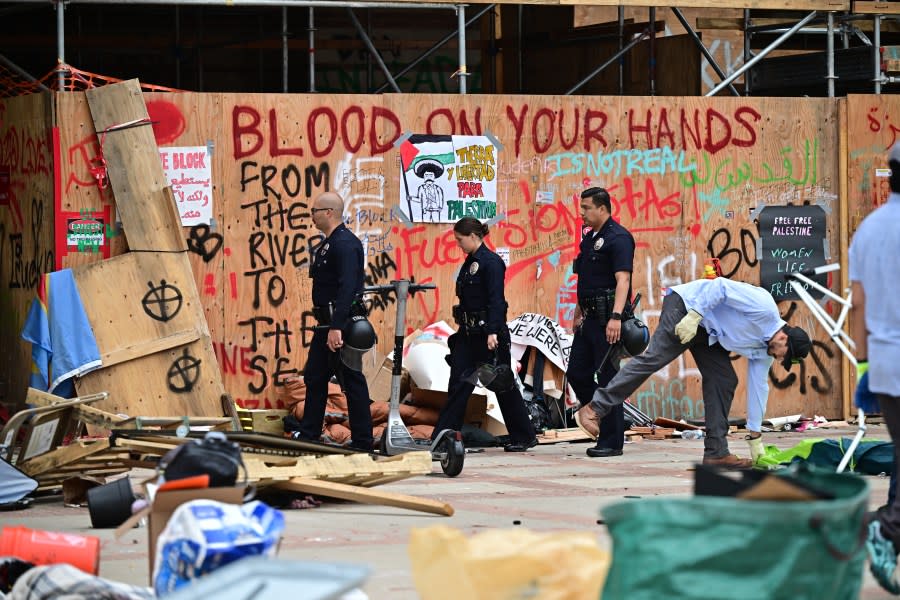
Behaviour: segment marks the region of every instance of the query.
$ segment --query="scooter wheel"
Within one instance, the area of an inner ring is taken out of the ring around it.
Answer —
[[[445,439],[444,446],[444,457],[440,460],[442,469],[445,475],[449,477],[455,477],[459,475],[463,469],[465,457],[465,448],[461,441],[453,440],[449,440]]]

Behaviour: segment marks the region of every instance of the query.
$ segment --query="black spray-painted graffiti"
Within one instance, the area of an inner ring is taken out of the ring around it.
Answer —
[[[54,267],[53,250],[44,251],[40,231],[43,221],[43,203],[36,199],[32,199],[31,230],[32,251],[29,257],[25,250],[25,240],[22,233],[9,233],[11,267],[9,285],[9,289],[33,289],[37,286],[40,276],[44,273],[52,271]]]
[[[297,368],[290,368],[291,338],[294,334],[290,329],[286,319],[277,324],[271,317],[258,316],[238,323],[239,326],[249,326],[251,330],[251,351],[257,353],[260,339],[270,338],[274,337],[275,370],[272,374],[272,381],[275,386],[283,386],[285,378],[298,373]],[[258,384],[252,381],[248,385],[249,391],[254,394],[258,394],[265,390],[269,382],[268,367],[268,357],[258,354],[250,360],[249,367],[260,375],[260,380]],[[264,326],[270,327],[266,330]]]
[[[191,392],[194,388],[200,376],[200,370],[201,360],[190,355],[186,348],[182,355],[177,358],[168,369],[167,376],[168,389],[175,393],[182,393]]]
[[[719,259],[724,277],[731,277],[745,264],[749,267],[755,267],[759,261],[756,255],[756,237],[752,231],[744,228],[740,229],[738,247],[732,247],[732,232],[726,228],[722,228],[715,231],[709,240],[707,247],[709,255]]]
[[[209,263],[216,255],[223,243],[223,237],[221,234],[212,232],[208,224],[199,224],[191,228],[187,242],[188,250],[199,255],[205,263]]]
[[[156,321],[167,322],[176,316],[180,310],[183,302],[182,294],[178,288],[168,283],[163,279],[157,287],[150,281],[147,282],[150,289],[144,296],[142,300],[142,305],[145,313]]]
[[[240,205],[242,209],[252,210],[254,230],[248,238],[248,250],[251,269],[242,274],[253,281],[253,309],[260,309],[263,294],[271,307],[278,307],[284,302],[287,292],[284,280],[276,271],[289,265],[295,269],[307,266],[309,262],[310,215],[307,201],[287,202],[282,200],[283,195],[293,199],[300,193],[303,179],[296,165],[288,165],[279,173],[276,167],[264,164],[256,173],[257,162],[245,161],[241,166],[241,191],[246,192],[248,184],[258,181],[264,198]],[[305,170],[306,192],[307,199],[313,195],[314,185],[325,184],[326,192],[330,170],[326,162],[317,167],[309,167]],[[281,192],[272,187],[272,181],[281,182]]]

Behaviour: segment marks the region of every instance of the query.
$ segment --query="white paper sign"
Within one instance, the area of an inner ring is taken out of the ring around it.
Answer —
[[[399,207],[409,220],[415,222],[452,223],[467,215],[486,221],[496,216],[497,190],[497,150],[492,140],[488,136],[436,135],[415,134],[411,136],[400,145],[401,161],[400,165],[401,193]]]
[[[183,226],[191,226],[201,224],[209,224],[212,217],[213,204],[210,155],[206,146],[194,147],[168,147],[159,149],[163,168],[174,195],[176,204]]]

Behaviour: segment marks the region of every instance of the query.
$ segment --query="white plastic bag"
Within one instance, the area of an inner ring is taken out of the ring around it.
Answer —
[[[281,512],[257,500],[240,506],[204,499],[198,499],[183,504],[177,508],[157,540],[153,582],[157,595],[162,596],[173,591],[195,579],[220,567],[245,557],[257,555],[274,556],[278,542],[284,529],[284,518]]]

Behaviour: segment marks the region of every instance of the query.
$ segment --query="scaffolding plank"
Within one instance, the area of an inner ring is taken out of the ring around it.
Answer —
[[[896,2],[857,1],[854,1],[852,9],[854,13],[865,14],[874,14],[893,15],[900,14],[900,3]]]

